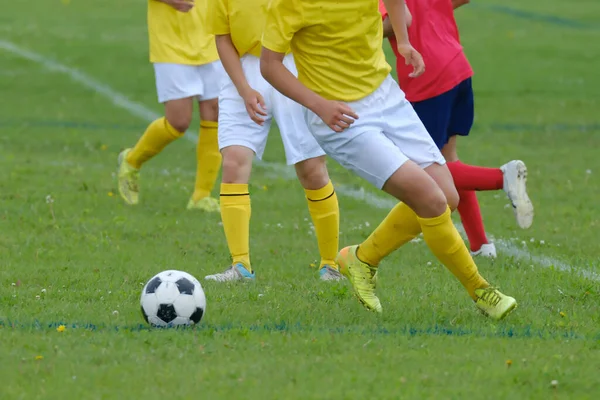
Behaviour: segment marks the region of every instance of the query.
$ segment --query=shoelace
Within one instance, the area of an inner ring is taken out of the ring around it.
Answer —
[[[488,288],[484,290],[484,292],[480,297],[481,300],[493,306],[496,306],[501,300],[501,296],[496,292],[498,291],[494,288]]]

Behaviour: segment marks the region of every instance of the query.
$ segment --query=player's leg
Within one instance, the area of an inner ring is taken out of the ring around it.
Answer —
[[[321,280],[328,281],[339,280],[343,278],[335,261],[339,248],[339,208],[337,196],[329,177],[326,165],[326,158],[324,155],[307,159],[296,163],[295,167],[298,178],[305,191],[308,207],[315,230],[320,256],[319,274]]]
[[[197,209],[210,212],[219,211],[219,202],[211,195],[221,167],[222,156],[219,150],[218,139],[218,95],[224,78],[226,74],[219,60],[218,61],[198,67],[200,78],[203,84],[203,93],[199,96],[200,128],[197,147],[197,168],[194,192],[188,203],[187,209]]]
[[[458,202],[458,197],[443,158],[433,141],[393,80],[388,79],[376,92],[364,99],[351,105],[360,117],[343,135],[323,134],[324,128],[309,117],[309,124],[323,148],[339,162],[401,201],[369,238],[361,245],[343,249],[338,258],[342,270],[348,274],[361,301],[369,308],[380,311],[381,305],[374,292],[374,275],[382,252],[377,250],[383,247],[398,248],[420,228],[427,244],[436,257],[458,278],[480,309],[493,318],[502,318],[517,305],[514,300],[492,288],[480,275],[462,239],[451,221],[449,204],[454,207]],[[365,257],[365,251],[376,249]],[[380,110],[373,110],[375,104],[380,106]],[[369,260],[360,260],[361,255]]]
[[[157,119],[151,123],[133,148],[128,148],[122,151],[119,155],[118,185],[121,196],[127,204],[137,204],[139,200],[139,171],[143,164],[162,151],[168,144],[182,136],[192,120],[193,101],[192,96],[196,95],[198,90],[193,80],[193,66],[174,64],[154,63],[157,90],[159,102],[164,104],[165,116]]]
[[[263,126],[259,126],[251,120],[246,111],[245,104],[230,79],[226,78],[219,96],[219,145],[223,159],[222,164],[222,180],[220,192],[220,207],[223,226],[228,246],[233,263],[224,271],[204,278],[221,282],[254,279],[255,275],[251,265],[249,243],[249,230],[251,213],[250,196],[248,185],[254,156],[262,157],[265,147],[271,120],[269,115]],[[264,91],[269,87],[261,76],[259,71],[258,58],[249,55],[241,58],[243,69],[250,86],[261,93],[265,99],[268,111],[271,106]]]
[[[308,207],[315,230],[321,260],[319,268],[320,279],[325,281],[342,279],[335,260],[339,247],[339,209],[337,196],[328,174],[326,163],[325,154],[311,134],[306,124],[302,107],[273,89],[273,113],[280,130],[288,164],[294,164],[298,178],[304,189]],[[284,60],[284,64],[293,73],[297,74],[292,55],[288,55]]]
[[[519,226],[524,229],[529,228],[532,224],[534,212],[533,207],[526,190],[527,170],[526,166],[521,160],[513,160],[498,168],[489,168],[465,164],[460,161],[456,152],[456,136],[468,136],[474,120],[474,99],[471,80],[470,78],[457,85],[457,96],[453,105],[452,116],[448,128],[448,134],[453,136],[454,142],[449,143],[450,148],[444,150],[444,155],[448,154],[451,158],[448,162],[448,167],[452,173],[455,184],[459,191],[504,190],[513,206],[515,217]],[[472,193],[464,197],[473,204],[476,199],[476,195]],[[473,248],[477,248],[477,242],[484,244],[480,235]],[[475,212],[473,218],[478,217]],[[483,223],[479,228],[483,229]]]
[[[446,160],[448,166],[457,161],[458,157],[456,153],[456,134],[468,135],[473,122],[474,113],[473,109],[472,92],[470,97],[470,101],[463,88],[464,84],[459,84],[448,91],[432,98],[422,101],[412,103],[413,108]],[[472,253],[495,256],[495,250],[493,244],[489,244],[485,232],[476,195],[474,191],[457,188],[460,199],[458,210],[468,238]]]
[[[485,257],[496,258],[496,250],[494,244],[489,242],[485,230],[476,191],[472,190],[461,189],[457,187],[460,199],[459,204],[457,208],[465,231],[468,239],[471,252],[474,256],[480,255]],[[458,162],[458,158],[456,149],[457,135],[454,135],[449,138],[448,142],[442,149],[442,153],[447,161],[449,167],[454,163]]]

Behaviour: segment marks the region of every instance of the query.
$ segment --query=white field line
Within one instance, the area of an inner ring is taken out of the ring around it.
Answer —
[[[75,82],[88,89],[103,96],[117,107],[127,111],[132,115],[149,122],[161,116],[142,104],[132,101],[128,97],[105,84],[100,82],[80,71],[57,62],[42,55],[22,48],[11,42],[0,39],[0,48],[14,55],[38,64],[49,71],[60,73],[65,75]],[[526,250],[515,246],[507,240],[499,239],[494,241],[503,252],[517,259],[529,261],[546,268],[553,268],[560,271],[576,274],[593,281],[600,281],[600,274],[591,270],[576,268],[562,261],[550,257],[533,255]],[[337,192],[343,195],[363,202],[375,208],[384,209],[389,209],[396,203],[393,199],[380,197],[366,191],[362,188],[358,189],[336,185]],[[282,177],[288,179],[295,179],[295,173],[293,168],[279,164],[260,162],[261,167],[272,170]],[[196,133],[188,131],[185,136],[190,142],[197,143]]]

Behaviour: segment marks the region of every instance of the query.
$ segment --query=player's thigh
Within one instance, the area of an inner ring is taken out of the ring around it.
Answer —
[[[157,93],[159,102],[164,104],[165,108],[165,116],[171,125],[180,132],[184,132],[188,128],[192,118],[193,108],[193,97],[197,96],[201,89],[201,82],[198,81],[198,74],[195,66],[169,63],[154,63],[155,76]]]
[[[445,160],[436,144],[428,132],[412,106],[406,99],[396,84],[389,82],[383,84],[381,90],[381,108],[383,128],[384,134],[412,161],[422,168],[425,168],[435,163],[440,164],[445,164]]]
[[[471,78],[468,78],[460,83],[455,89],[456,91],[456,95],[452,104],[451,114],[447,132],[449,137],[457,135],[462,136],[468,136],[474,123],[474,98]]]
[[[332,131],[314,112],[304,109],[305,117],[310,130],[323,150],[332,158],[344,167],[360,176],[381,190],[385,183],[408,159],[396,145],[388,138],[382,132],[375,124],[368,125],[364,124],[358,127],[353,126],[340,133]],[[361,120],[365,121],[364,114],[359,114]]]
[[[250,148],[260,159],[264,152],[271,123],[270,104],[267,103],[267,110],[268,114],[263,125],[259,125],[252,121],[246,110],[244,101],[239,94],[235,86],[229,77],[227,77],[221,89],[218,100],[219,111],[218,116],[219,130],[218,128],[219,146],[220,149],[230,146],[242,146]],[[258,57],[255,62],[253,61],[249,63],[242,57],[242,66],[247,79],[250,86],[262,93],[268,93],[269,87],[260,75],[258,63]]]
[[[217,121],[218,117],[218,97],[227,76],[225,71],[220,61],[216,61],[211,63],[199,66],[198,67],[198,78],[201,82],[201,90],[197,97],[199,104],[200,114],[201,120],[212,121]]]
[[[429,99],[417,102],[411,104],[414,110],[427,131],[439,149],[443,148],[449,139],[448,132],[453,104],[453,92],[451,91]],[[407,107],[406,104],[401,104],[401,108]]]
[[[273,115],[278,127],[284,148],[287,165],[294,165],[300,162],[325,155],[325,153],[321,148],[311,133],[304,118],[303,107],[294,101],[284,96],[277,91],[273,89],[271,102]]]

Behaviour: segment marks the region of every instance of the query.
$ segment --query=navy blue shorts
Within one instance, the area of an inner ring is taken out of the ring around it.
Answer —
[[[439,149],[441,149],[448,142],[449,138],[455,135],[467,136],[471,130],[474,120],[474,99],[472,87],[472,81],[469,77],[450,90],[440,95],[423,101],[412,103],[413,107],[416,112]]]

